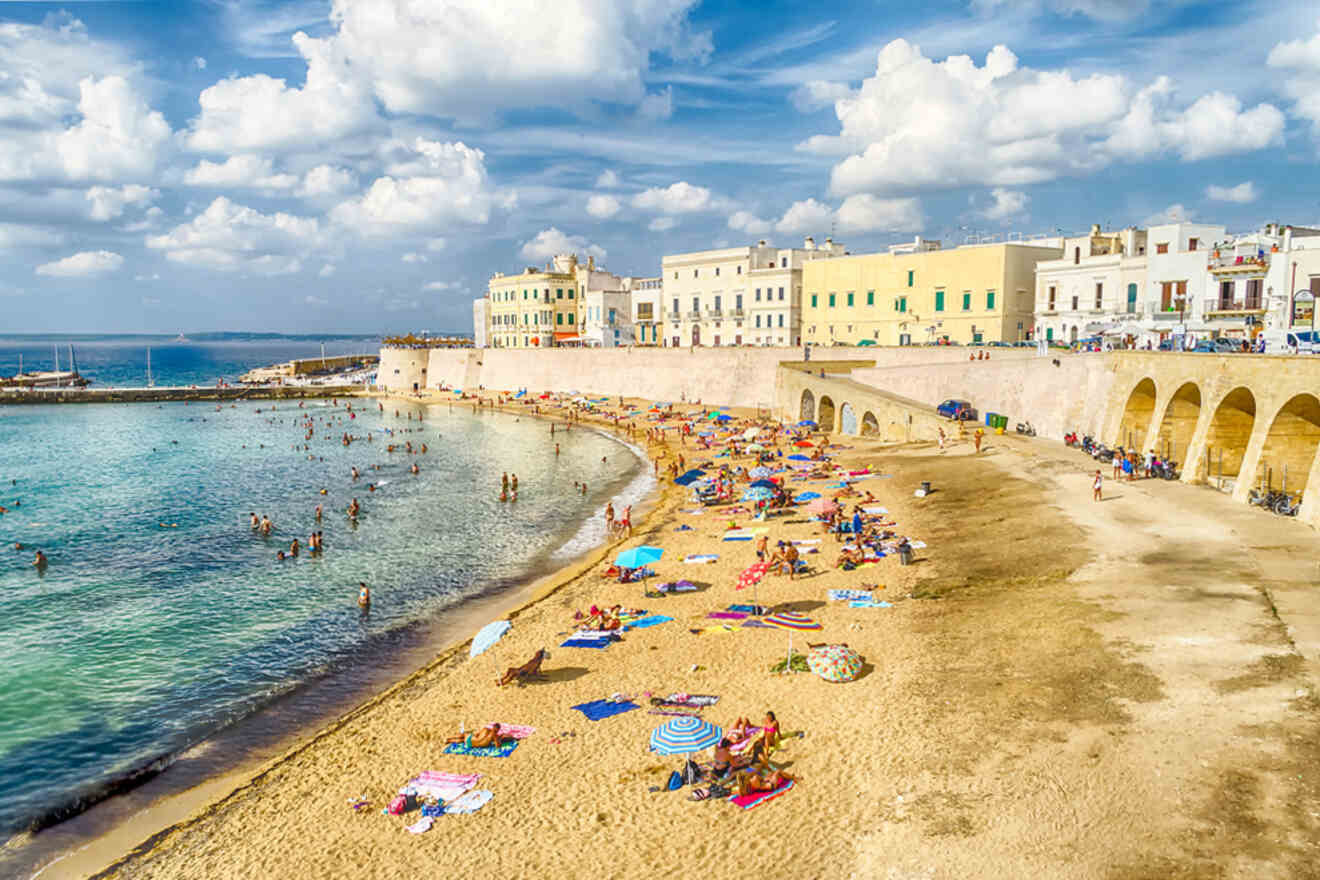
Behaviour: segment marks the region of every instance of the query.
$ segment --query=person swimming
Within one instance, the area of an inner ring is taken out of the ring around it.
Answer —
[[[37,550],[32,565],[39,569],[44,569],[48,564],[48,560],[43,551]]]
[[[365,582],[359,582],[359,588],[358,605],[362,608],[368,608],[371,603],[370,592]]]

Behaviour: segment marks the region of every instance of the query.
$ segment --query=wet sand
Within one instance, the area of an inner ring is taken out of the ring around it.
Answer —
[[[719,541],[726,520],[711,512],[689,516],[686,495],[671,487],[631,542],[665,547],[658,580],[693,579],[703,590],[656,600],[590,572],[569,578],[517,613],[510,634],[477,659],[460,647],[265,767],[237,788],[98,875],[137,878],[318,876],[390,877],[437,870],[469,876],[660,876],[711,873],[726,877],[1314,877],[1320,861],[1320,705],[1315,692],[1315,533],[1293,522],[1234,506],[1210,490],[1152,481],[1107,488],[1112,500],[1090,502],[1088,458],[1045,442],[993,437],[980,457],[964,443],[941,455],[931,446],[888,448],[850,437],[838,460],[891,475],[858,483],[891,510],[899,532],[929,542],[911,568],[890,560],[851,572],[833,570],[834,540],[825,536],[807,577],[762,581],[760,603],[803,610],[825,626],[792,639],[848,643],[868,661],[858,681],[834,685],[809,674],[773,675],[767,670],[787,649],[788,633],[767,628],[692,635],[708,613],[751,598],[733,582],[754,557],[752,544]],[[704,716],[722,725],[773,709],[792,736],[774,759],[800,780],[788,794],[746,813],[722,801],[689,802],[686,790],[650,792],[683,762],[646,751],[648,732],[665,719],[643,708],[594,723],[569,706],[616,693],[665,695],[673,690],[722,696]],[[424,769],[480,773],[495,799],[476,815],[444,817],[418,837],[378,810],[404,781]],[[672,616],[676,621],[632,632],[606,651],[559,648],[576,608],[617,602]],[[495,720],[537,726],[537,731],[504,760],[441,755],[445,736]],[[549,645],[544,682],[497,690],[494,677]],[[872,584],[894,607],[857,609],[826,600],[826,590]],[[818,527],[796,515],[769,522],[771,539],[820,537]],[[720,553],[715,566],[682,565],[688,553]],[[362,793],[373,809],[354,814],[344,799]],[[938,490],[923,500],[911,495],[922,479]]]

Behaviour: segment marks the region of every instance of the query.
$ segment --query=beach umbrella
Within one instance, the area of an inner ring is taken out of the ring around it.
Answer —
[[[724,422],[730,421],[733,417],[730,415],[724,413],[720,413],[715,416],[717,421]]]
[[[769,569],[769,563],[762,561],[753,564],[742,572],[739,576],[736,589],[741,590],[755,585],[765,576]]]
[[[825,680],[835,682],[849,682],[857,678],[863,666],[863,658],[856,652],[844,645],[825,645],[811,648],[807,658],[809,670]]]
[[[814,420],[806,419],[808,420],[803,420],[797,423],[796,427],[816,427],[818,423]]]
[[[765,466],[758,466],[749,471],[749,476],[754,479],[761,479],[770,476],[773,472],[771,469]]]
[[[805,440],[799,440],[794,442],[794,446],[800,448],[811,448],[815,445],[809,441]]]
[[[473,638],[470,649],[470,657],[476,657],[491,647],[511,629],[511,622],[507,620],[499,620],[490,623],[481,628]]]
[[[761,444],[757,443],[752,443],[745,448],[745,451],[749,453],[757,453],[765,451],[765,447]]]
[[[778,489],[778,485],[773,480],[767,479],[757,479],[756,481],[750,484],[749,488],[766,488],[772,490]]]
[[[785,629],[796,630],[818,630],[822,628],[819,623],[804,615],[789,611],[773,613],[763,619],[765,623]]]
[[[683,754],[700,751],[715,745],[722,739],[723,732],[721,728],[696,716],[683,716],[673,718],[659,726],[650,736],[650,749],[662,755]]]
[[[763,487],[753,487],[744,491],[740,500],[753,501],[768,500],[773,498],[775,494],[773,490]]]
[[[808,491],[796,495],[794,500],[799,503],[818,499],[822,497],[819,493]]]
[[[687,486],[705,476],[705,472],[699,469],[691,469],[675,479],[674,484],[682,486]]]
[[[812,460],[807,456],[802,454],[795,454],[788,456],[788,460],[799,461],[808,461]]]
[[[757,436],[760,430],[758,427],[749,427],[742,433],[743,439],[751,439]]]
[[[664,549],[645,545],[623,551],[616,559],[616,565],[622,568],[640,568],[658,561],[663,555]]]
[[[831,499],[821,498],[817,498],[808,505],[808,512],[815,514],[822,515],[832,513],[839,509],[839,505]]]

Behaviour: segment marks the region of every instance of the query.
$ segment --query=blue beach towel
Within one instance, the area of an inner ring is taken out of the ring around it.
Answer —
[[[597,649],[606,649],[611,643],[611,639],[571,638],[560,644],[560,647],[592,648]]]
[[[832,601],[869,601],[873,599],[873,592],[865,590],[832,589],[828,591],[828,598]]]
[[[886,608],[893,607],[891,603],[885,601],[869,600],[854,600],[849,603],[850,607],[859,608]]]
[[[671,621],[675,618],[661,615],[652,615],[632,622],[625,627],[626,629],[645,628],[653,626],[662,623]]]
[[[463,743],[448,743],[443,751],[447,754],[454,754],[485,757],[508,757],[517,747],[520,741],[514,740],[504,745],[481,747],[469,747]]]
[[[603,700],[596,700],[570,707],[581,712],[590,720],[597,721],[632,710],[640,708],[637,704],[628,701],[614,702]]]
[[[726,542],[733,541],[751,541],[753,536],[749,535],[736,535],[732,536],[726,536],[721,539]]]

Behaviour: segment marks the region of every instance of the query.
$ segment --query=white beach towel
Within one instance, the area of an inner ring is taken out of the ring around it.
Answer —
[[[683,562],[687,564],[705,564],[712,563],[718,560],[718,554],[698,554],[696,555],[690,555],[684,558]]]
[[[445,814],[466,814],[475,812],[480,809],[493,798],[493,792],[489,790],[478,790],[474,789],[454,800],[445,804],[444,809]]]
[[[865,506],[862,508],[863,512],[874,515],[887,514],[889,513],[888,508],[881,506]]]

